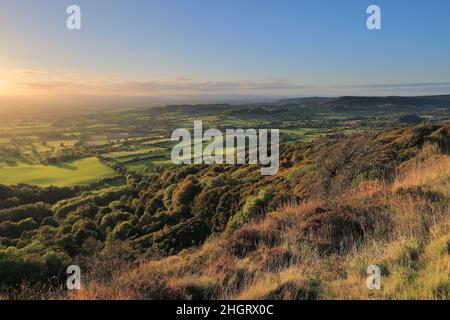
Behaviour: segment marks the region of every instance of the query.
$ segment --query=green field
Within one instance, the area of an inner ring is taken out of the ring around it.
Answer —
[[[77,140],[56,140],[52,141],[48,141],[47,144],[47,145],[55,148],[59,148],[61,145],[61,144],[65,147],[72,147],[79,141]]]
[[[92,157],[69,162],[65,162],[55,165],[48,165],[19,163],[15,166],[7,166],[0,168],[0,184],[13,185],[23,183],[44,187],[49,186],[72,186],[90,183],[106,177],[114,176],[116,173],[111,169],[102,164],[97,158]]]
[[[125,164],[126,168],[132,171],[140,170],[141,169],[145,168],[154,169],[160,167],[169,167],[173,165],[171,160],[164,157],[155,157],[155,158],[143,160],[139,160],[131,162]]]
[[[128,151],[121,151],[111,152],[103,155],[104,157],[111,158],[122,158],[132,156],[136,156],[148,154],[156,152],[162,152],[166,151],[166,149],[157,147],[154,147],[150,148],[145,148],[136,150]]]

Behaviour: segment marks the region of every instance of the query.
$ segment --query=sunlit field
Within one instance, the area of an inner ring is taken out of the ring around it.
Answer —
[[[44,187],[51,186],[56,186],[61,187],[87,184],[107,177],[111,177],[115,175],[114,171],[103,164],[97,159],[93,157],[83,159],[46,165],[36,164],[18,163],[12,166],[5,166],[0,168],[0,180],[2,184],[9,185],[21,184],[22,183]]]

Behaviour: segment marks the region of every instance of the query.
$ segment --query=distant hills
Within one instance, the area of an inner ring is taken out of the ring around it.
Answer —
[[[303,98],[296,98],[280,99],[279,102],[284,103],[324,103],[336,100],[336,98],[324,97],[305,97]]]
[[[281,113],[290,114],[292,118],[298,118],[305,119],[313,115],[318,116],[326,114],[343,114],[366,117],[376,114],[391,117],[397,119],[399,125],[408,124],[419,124],[430,119],[445,119],[450,112],[450,95],[433,95],[431,96],[352,96],[330,97],[303,97],[283,99],[271,102],[230,104],[226,103],[206,104],[179,104],[156,107],[151,109],[152,114],[171,112],[194,116],[203,115],[225,115],[243,117],[278,117]],[[433,114],[433,117],[425,117],[424,113]]]
[[[414,113],[418,113],[433,109],[438,113],[440,109],[447,110],[443,113],[450,111],[450,95],[434,95],[432,96],[344,96],[331,98],[329,97],[312,97],[300,98],[282,99],[278,101],[278,106],[284,107],[289,106],[301,108],[317,107],[323,111],[353,113],[380,112],[384,113],[389,112]],[[415,124],[420,123],[422,119],[412,119],[408,118],[399,121],[403,123],[410,123]]]
[[[271,108],[279,106],[292,105],[319,105],[325,107],[330,107],[334,109],[365,109],[368,107],[392,107],[396,108],[419,107],[445,107],[450,108],[450,95],[433,95],[431,96],[352,96],[330,97],[305,97],[281,99],[276,102],[257,103],[245,104],[189,104],[169,105],[158,108],[162,110],[174,112],[186,112],[187,109],[191,113],[201,112],[227,108],[232,109],[238,109],[241,111],[248,108]]]
[[[377,97],[353,96],[345,96],[324,102],[328,105],[339,106],[370,106],[375,105],[380,106],[384,105],[407,106],[423,107],[432,106],[434,107],[439,106],[450,106],[450,95],[441,95],[437,96],[416,96],[412,97],[396,96]]]
[[[345,96],[333,98],[325,97],[314,97],[298,98],[282,99],[278,102],[285,103],[316,103],[329,106],[354,107],[357,106],[386,106],[390,105],[399,106],[410,106],[419,107],[434,106],[432,107],[441,106],[450,106],[450,95],[435,95],[431,96],[387,96],[383,97],[377,96]]]

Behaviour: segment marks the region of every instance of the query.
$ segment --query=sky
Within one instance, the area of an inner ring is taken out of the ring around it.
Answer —
[[[446,0],[317,0],[313,1],[295,0],[132,0],[0,0],[0,106],[20,104],[47,105],[138,103],[191,100],[260,99],[264,97],[330,96],[345,95],[414,95],[450,93],[450,1]],[[66,25],[66,8],[74,3],[81,8],[81,30],[67,30]],[[367,7],[373,3],[381,8],[381,30],[369,30],[366,25]]]

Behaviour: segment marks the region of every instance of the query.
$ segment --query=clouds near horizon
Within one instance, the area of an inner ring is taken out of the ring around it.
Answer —
[[[412,95],[445,94],[450,92],[450,42],[444,40],[450,38],[449,1],[437,0],[432,3],[424,0],[377,0],[382,12],[382,30],[370,31],[366,26],[368,2],[359,0],[338,1],[332,0],[303,1],[295,0],[262,0],[257,2],[233,0],[158,0],[112,1],[106,6],[97,1],[77,0],[82,12],[82,28],[78,32],[66,29],[66,8],[73,1],[65,0],[25,0],[19,1],[5,0],[0,3],[0,34],[3,44],[0,54],[0,96],[3,101],[24,101],[31,104],[74,105],[99,101],[101,97],[114,103],[115,99],[107,97],[122,97],[121,101],[154,101],[236,99],[243,97],[274,97],[360,95]]]

